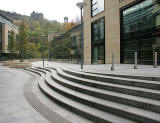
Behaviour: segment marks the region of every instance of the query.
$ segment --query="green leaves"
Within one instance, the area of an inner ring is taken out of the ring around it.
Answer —
[[[21,56],[21,59],[23,62],[24,56],[25,55],[27,50],[25,49],[27,49],[28,39],[28,34],[26,30],[26,24],[23,22],[22,22],[19,27],[18,41],[18,49]]]
[[[16,48],[16,36],[14,31],[12,29],[10,33],[9,31],[8,38],[8,50],[11,54],[12,55],[14,52],[15,54]],[[11,60],[12,60],[12,56],[11,55]]]

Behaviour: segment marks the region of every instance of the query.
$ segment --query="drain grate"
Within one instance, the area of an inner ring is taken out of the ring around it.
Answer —
[[[32,91],[33,81],[37,80],[36,79],[36,76],[28,72],[27,73],[31,75],[31,77],[29,81],[25,83],[23,90],[24,95],[29,103],[30,103],[33,108],[38,112],[46,119],[50,122],[53,123],[71,123],[64,118],[59,115],[51,110],[47,107],[36,97]]]

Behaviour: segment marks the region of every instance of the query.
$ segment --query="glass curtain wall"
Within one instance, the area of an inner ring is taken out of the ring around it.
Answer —
[[[159,0],[146,0],[133,6],[122,11],[121,12],[122,21],[121,22],[121,62],[124,63],[134,63],[134,52],[138,52],[138,63],[143,64],[153,64],[154,58],[154,52],[158,52],[158,61],[160,65],[160,4]]]
[[[2,23],[0,23],[0,54],[2,51]]]
[[[92,11],[91,15],[94,16],[103,11],[104,11],[104,0],[91,0],[91,7]]]
[[[92,23],[92,46],[91,50],[92,48],[92,63],[96,63],[103,64],[105,63],[105,37],[104,33],[105,35],[104,30],[105,32],[104,26],[105,28],[104,18],[97,20],[96,22]]]

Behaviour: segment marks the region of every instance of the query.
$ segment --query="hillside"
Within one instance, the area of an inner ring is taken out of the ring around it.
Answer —
[[[25,32],[26,31],[29,43],[28,46],[27,53],[26,55],[30,57],[41,57],[42,53],[41,52],[41,47],[44,47],[44,43],[45,44],[45,48],[48,44],[48,34],[53,33],[63,33],[78,24],[74,23],[76,22],[65,23],[61,23],[54,20],[51,21],[51,20],[44,19],[44,17],[43,13],[39,13],[34,11],[29,15],[31,16],[22,15],[15,12],[4,11],[0,10],[0,12],[1,12],[6,15],[10,17],[15,20],[14,23],[17,26],[19,26],[23,20],[24,24],[25,22],[26,28]],[[46,50],[45,54],[47,54],[48,51]]]
[[[21,20],[21,18],[26,17],[27,17],[27,16],[19,14],[15,12],[11,12],[2,10],[0,10],[0,12],[13,19],[14,20]]]

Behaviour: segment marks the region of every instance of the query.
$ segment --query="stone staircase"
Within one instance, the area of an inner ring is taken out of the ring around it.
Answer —
[[[132,122],[149,123],[160,123],[160,85],[159,78],[139,77],[126,76],[119,75],[104,75],[89,73],[82,72],[73,70],[66,68],[31,68],[26,70],[33,72],[40,75],[39,83],[39,87],[43,93],[51,99],[56,103],[69,110],[85,118],[97,123],[105,123],[109,122],[116,123],[128,123]]]

